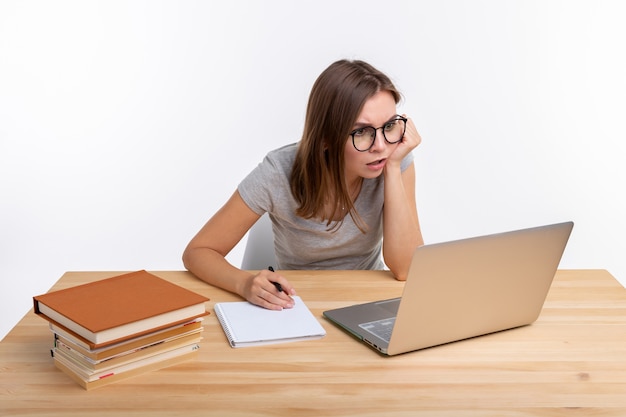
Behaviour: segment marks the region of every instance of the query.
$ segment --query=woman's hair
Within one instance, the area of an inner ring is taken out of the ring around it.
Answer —
[[[324,212],[324,205],[330,197],[335,199],[330,204],[335,207],[334,213],[338,213],[342,208],[346,208],[361,231],[365,232],[367,228],[354,208],[345,179],[344,166],[344,147],[351,131],[366,101],[380,91],[389,91],[397,104],[400,100],[401,95],[387,76],[367,63],[359,60],[340,60],[332,64],[320,74],[313,86],[309,97],[303,134],[297,152],[290,179],[291,192],[299,205],[295,213],[304,218],[321,217],[331,227],[333,215]],[[343,220],[339,220],[333,228],[335,230],[342,224]]]

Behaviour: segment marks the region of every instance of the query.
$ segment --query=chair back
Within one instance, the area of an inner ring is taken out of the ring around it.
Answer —
[[[241,265],[241,269],[246,270],[257,270],[266,269],[270,266],[275,266],[274,238],[271,221],[268,214],[264,213],[248,232],[248,237]]]

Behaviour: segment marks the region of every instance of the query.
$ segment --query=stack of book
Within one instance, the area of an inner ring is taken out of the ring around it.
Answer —
[[[203,317],[208,314],[205,307],[207,298],[142,270],[105,279],[33,297],[35,313],[49,321],[54,337],[54,344],[52,350],[55,366],[87,390],[109,384],[138,374],[163,368],[193,358],[200,346]]]

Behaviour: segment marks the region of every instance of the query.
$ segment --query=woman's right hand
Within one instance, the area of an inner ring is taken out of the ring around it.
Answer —
[[[272,310],[281,310],[285,308],[292,308],[295,302],[291,296],[296,294],[295,290],[287,280],[281,275],[275,272],[268,270],[261,270],[258,274],[250,276],[244,284],[242,295],[251,303]],[[279,284],[283,291],[279,291],[276,284]]]

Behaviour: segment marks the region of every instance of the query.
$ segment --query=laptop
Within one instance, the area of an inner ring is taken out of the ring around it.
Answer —
[[[530,324],[538,318],[573,227],[573,222],[560,223],[422,246],[415,249],[402,297],[328,310],[323,313],[324,317],[384,355],[396,355]]]

